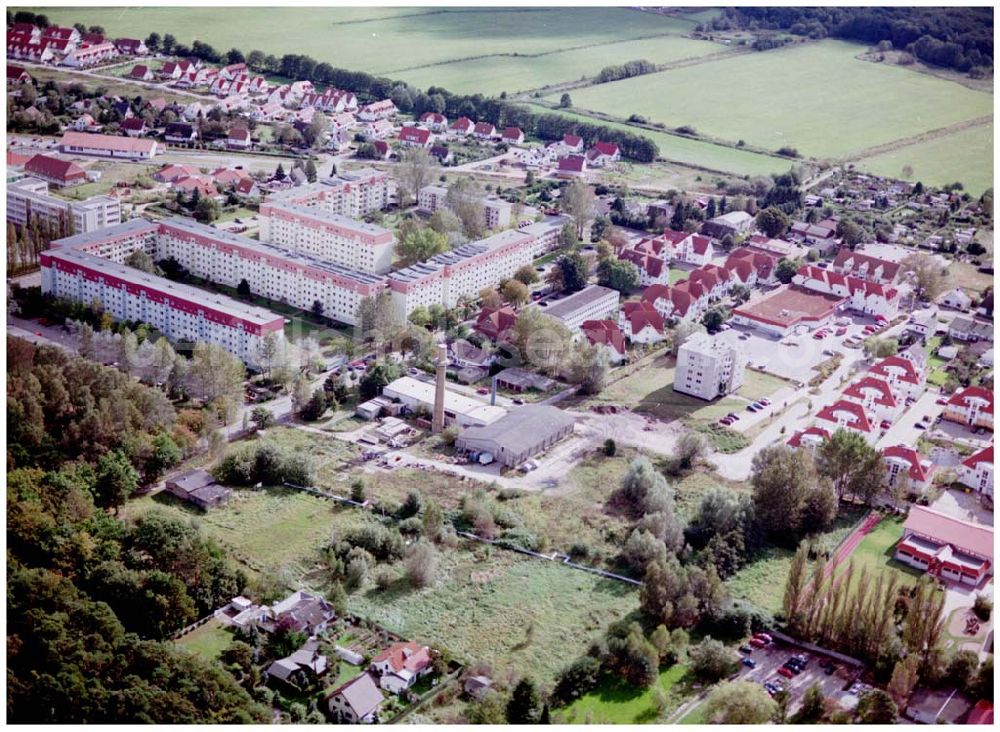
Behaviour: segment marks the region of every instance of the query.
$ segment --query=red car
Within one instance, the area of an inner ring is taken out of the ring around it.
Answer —
[[[766,643],[769,643],[773,641],[773,638],[769,634],[762,632],[758,632],[753,635],[753,638],[759,639]]]
[[[756,648],[762,648],[766,646],[767,642],[759,638],[750,638],[749,645],[750,645]]]
[[[884,324],[888,322],[887,318],[884,316],[880,315],[876,315],[874,318],[876,322],[877,323]]]
[[[846,327],[840,327],[835,331],[835,335],[839,337],[844,335],[848,332]]]
[[[820,340],[824,339],[827,335],[828,334],[823,331],[817,331],[817,332],[813,334],[813,338],[819,340]]]
[[[942,397],[937,399],[935,403],[939,405],[947,405],[948,401],[947,398]]]
[[[490,394],[489,389],[481,387],[477,389],[477,393],[483,395]]]
[[[791,679],[794,675],[792,671],[788,668],[783,666],[777,670],[777,673],[787,678]]]
[[[881,429],[886,430],[888,430],[892,425],[892,423],[888,420],[883,420],[880,425]]]

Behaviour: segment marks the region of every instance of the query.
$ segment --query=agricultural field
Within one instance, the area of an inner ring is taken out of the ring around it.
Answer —
[[[454,93],[469,94],[478,92],[488,95],[498,95],[503,92],[512,93],[544,88],[551,85],[576,81],[582,78],[595,76],[602,68],[625,61],[642,59],[659,64],[700,57],[724,51],[725,47],[708,41],[700,41],[677,36],[665,36],[638,40],[630,40],[538,55],[515,54],[501,57],[494,56],[455,63],[430,65],[393,73],[392,77],[419,87],[434,85],[443,87]]]
[[[677,18],[616,8],[534,8],[474,9],[398,8],[245,8],[235,15],[227,8],[197,7],[87,8],[46,8],[50,22],[70,25],[75,22],[102,25],[111,36],[145,37],[152,31],[172,34],[184,45],[198,39],[223,52],[234,46],[246,52],[256,49],[278,56],[289,53],[304,54],[337,67],[364,71],[393,78],[417,67],[518,53],[528,56],[581,48],[593,49],[623,41],[687,33],[706,15],[700,12],[697,19]],[[599,50],[597,64],[583,63],[590,74],[613,61],[622,62],[633,59],[626,48],[622,57]],[[431,69],[424,83],[435,84],[440,69]]]
[[[435,585],[416,591],[403,579],[385,591],[373,589],[349,596],[350,610],[408,638],[416,638],[438,647],[444,647],[461,659],[489,661],[497,669],[513,667],[547,685],[558,671],[582,652],[612,622],[638,608],[638,591],[632,586],[551,563],[483,547],[473,552],[458,549],[442,555]]]
[[[600,125],[644,136],[656,143],[659,149],[659,157],[679,164],[696,166],[721,173],[742,176],[756,176],[787,171],[792,165],[791,161],[763,154],[751,152],[699,140],[619,123],[564,110],[532,105],[532,111],[555,113],[590,124]],[[578,95],[596,89],[606,88],[622,82],[571,91],[575,104]],[[635,166],[635,175],[645,175],[645,166]],[[616,110],[609,110],[609,114],[616,115]],[[627,117],[632,111],[626,111],[623,117]],[[706,68],[708,64],[693,68]],[[648,79],[652,76],[645,76],[638,79]],[[639,91],[640,96],[647,92]]]
[[[932,185],[942,185],[959,181],[970,194],[977,197],[988,188],[993,187],[993,123],[970,128],[856,161],[856,166],[872,173],[893,178],[903,178],[903,167],[908,166],[914,171],[908,179]]]
[[[870,147],[991,114],[993,96],[901,67],[861,61],[854,57],[865,48],[855,44],[827,40],[693,66],[572,91],[574,107],[624,117],[637,113],[672,127],[687,125],[710,137],[731,141],[745,140],[747,144],[771,150],[790,145],[807,157],[848,157]]]

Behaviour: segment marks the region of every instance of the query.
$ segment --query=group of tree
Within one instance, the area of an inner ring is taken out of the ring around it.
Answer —
[[[179,460],[179,451],[169,435],[196,428],[192,419],[181,420],[159,390],[135,382],[120,371],[17,339],[8,339],[8,490],[7,494],[8,606],[8,718],[18,723],[265,723],[271,713],[253,700],[226,671],[161,640],[245,590],[246,578],[230,564],[223,550],[189,523],[154,511],[132,521],[122,521],[111,513],[136,489],[143,469],[154,475]]]
[[[646,74],[653,73],[657,70],[657,65],[645,59],[641,59],[625,62],[624,64],[612,65],[605,67],[600,71],[597,77],[598,83],[605,83],[633,77]]]
[[[963,8],[959,9],[886,7],[820,8],[783,7],[779,8],[742,8],[726,9],[726,17],[743,26],[765,29],[779,29],[814,38],[832,37],[861,42],[887,50],[893,49],[906,50],[924,62],[965,72],[978,68],[990,69],[993,64],[992,14],[985,8]]]
[[[51,241],[76,234],[72,216],[67,216],[58,224],[33,215],[27,225],[16,225],[8,220],[7,227],[7,262],[8,272],[15,274],[37,268],[39,254],[49,248]]]

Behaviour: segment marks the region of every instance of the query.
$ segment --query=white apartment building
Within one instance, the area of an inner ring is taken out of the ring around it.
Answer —
[[[498,230],[507,228],[511,221],[512,204],[504,200],[496,198],[484,198],[482,202],[485,227],[489,230]],[[447,208],[447,187],[435,184],[426,186],[420,189],[417,198],[418,211],[428,214]]]
[[[555,302],[543,309],[544,313],[562,322],[570,331],[577,332],[584,321],[611,318],[617,321],[616,315],[619,305],[620,295],[617,290],[597,285],[591,285],[563,299]]]
[[[719,337],[714,337],[704,333],[695,333],[684,342],[678,352],[673,390],[706,400],[710,400],[734,392],[743,384],[747,357],[742,348]]]
[[[294,251],[314,255],[334,263],[367,272],[384,273],[391,269],[394,245],[394,237],[392,232],[379,226],[362,222],[314,207],[266,202],[260,205],[260,240],[284,247]]]
[[[222,296],[170,281],[77,249],[65,248],[43,252],[40,256],[42,292],[88,304],[96,298],[116,319],[146,322],[159,330],[170,340],[177,344],[205,342],[219,345],[251,366],[257,365],[263,339],[270,333],[279,339],[284,339],[283,318],[263,309]]]
[[[272,194],[266,199],[270,203],[311,207],[315,207],[330,213],[357,219],[386,207],[389,203],[390,191],[390,178],[388,174],[371,168],[363,168],[357,170],[344,172],[338,175],[304,186]]]
[[[48,183],[36,178],[28,177],[9,184],[7,190],[7,221],[22,227],[35,218],[50,226],[66,226],[68,221],[72,219],[74,233],[86,233],[121,223],[120,200],[109,196],[95,196],[82,201],[68,201],[48,194]]]

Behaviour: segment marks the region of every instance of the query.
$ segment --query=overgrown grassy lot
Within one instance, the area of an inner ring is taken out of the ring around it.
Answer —
[[[513,668],[548,684],[559,670],[583,652],[608,624],[638,608],[637,588],[552,563],[479,547],[475,552],[458,549],[442,555],[436,584],[418,591],[403,579],[385,592],[372,588],[350,597],[351,610],[409,638],[418,638],[437,647],[445,647],[463,659],[488,661],[498,668]]]
[[[828,40],[698,65],[577,90],[572,95],[574,106],[582,110],[594,110],[627,117],[634,112],[672,127],[690,125],[702,133],[733,142],[739,140],[771,150],[792,145],[803,155],[817,157],[844,156],[877,145],[992,113],[992,96],[925,74],[898,67],[854,59],[865,48],[860,45]],[[983,160],[981,165],[989,167],[992,160]]]
[[[946,135],[859,160],[856,166],[876,174],[896,178],[904,178],[903,169],[907,165],[914,171],[908,180],[922,182],[926,185],[943,185],[957,181],[963,183],[964,189],[976,197],[993,185],[993,145],[994,133],[992,123],[962,130]]]
[[[227,8],[211,7],[61,8],[46,9],[51,22],[65,25],[79,22],[102,25],[111,36],[145,37],[152,31],[174,34],[180,43],[189,44],[197,38],[223,52],[234,46],[246,52],[256,49],[278,56],[288,53],[309,55],[320,62],[395,78],[406,69],[485,56],[515,54],[532,55],[578,48],[590,49],[621,41],[689,32],[698,20],[668,17],[615,8],[347,8],[265,7],[245,8],[235,15]],[[580,62],[587,73],[596,73],[602,65],[634,59],[627,48],[620,57],[601,49],[594,64]],[[436,84],[441,69],[429,69],[422,85]]]

